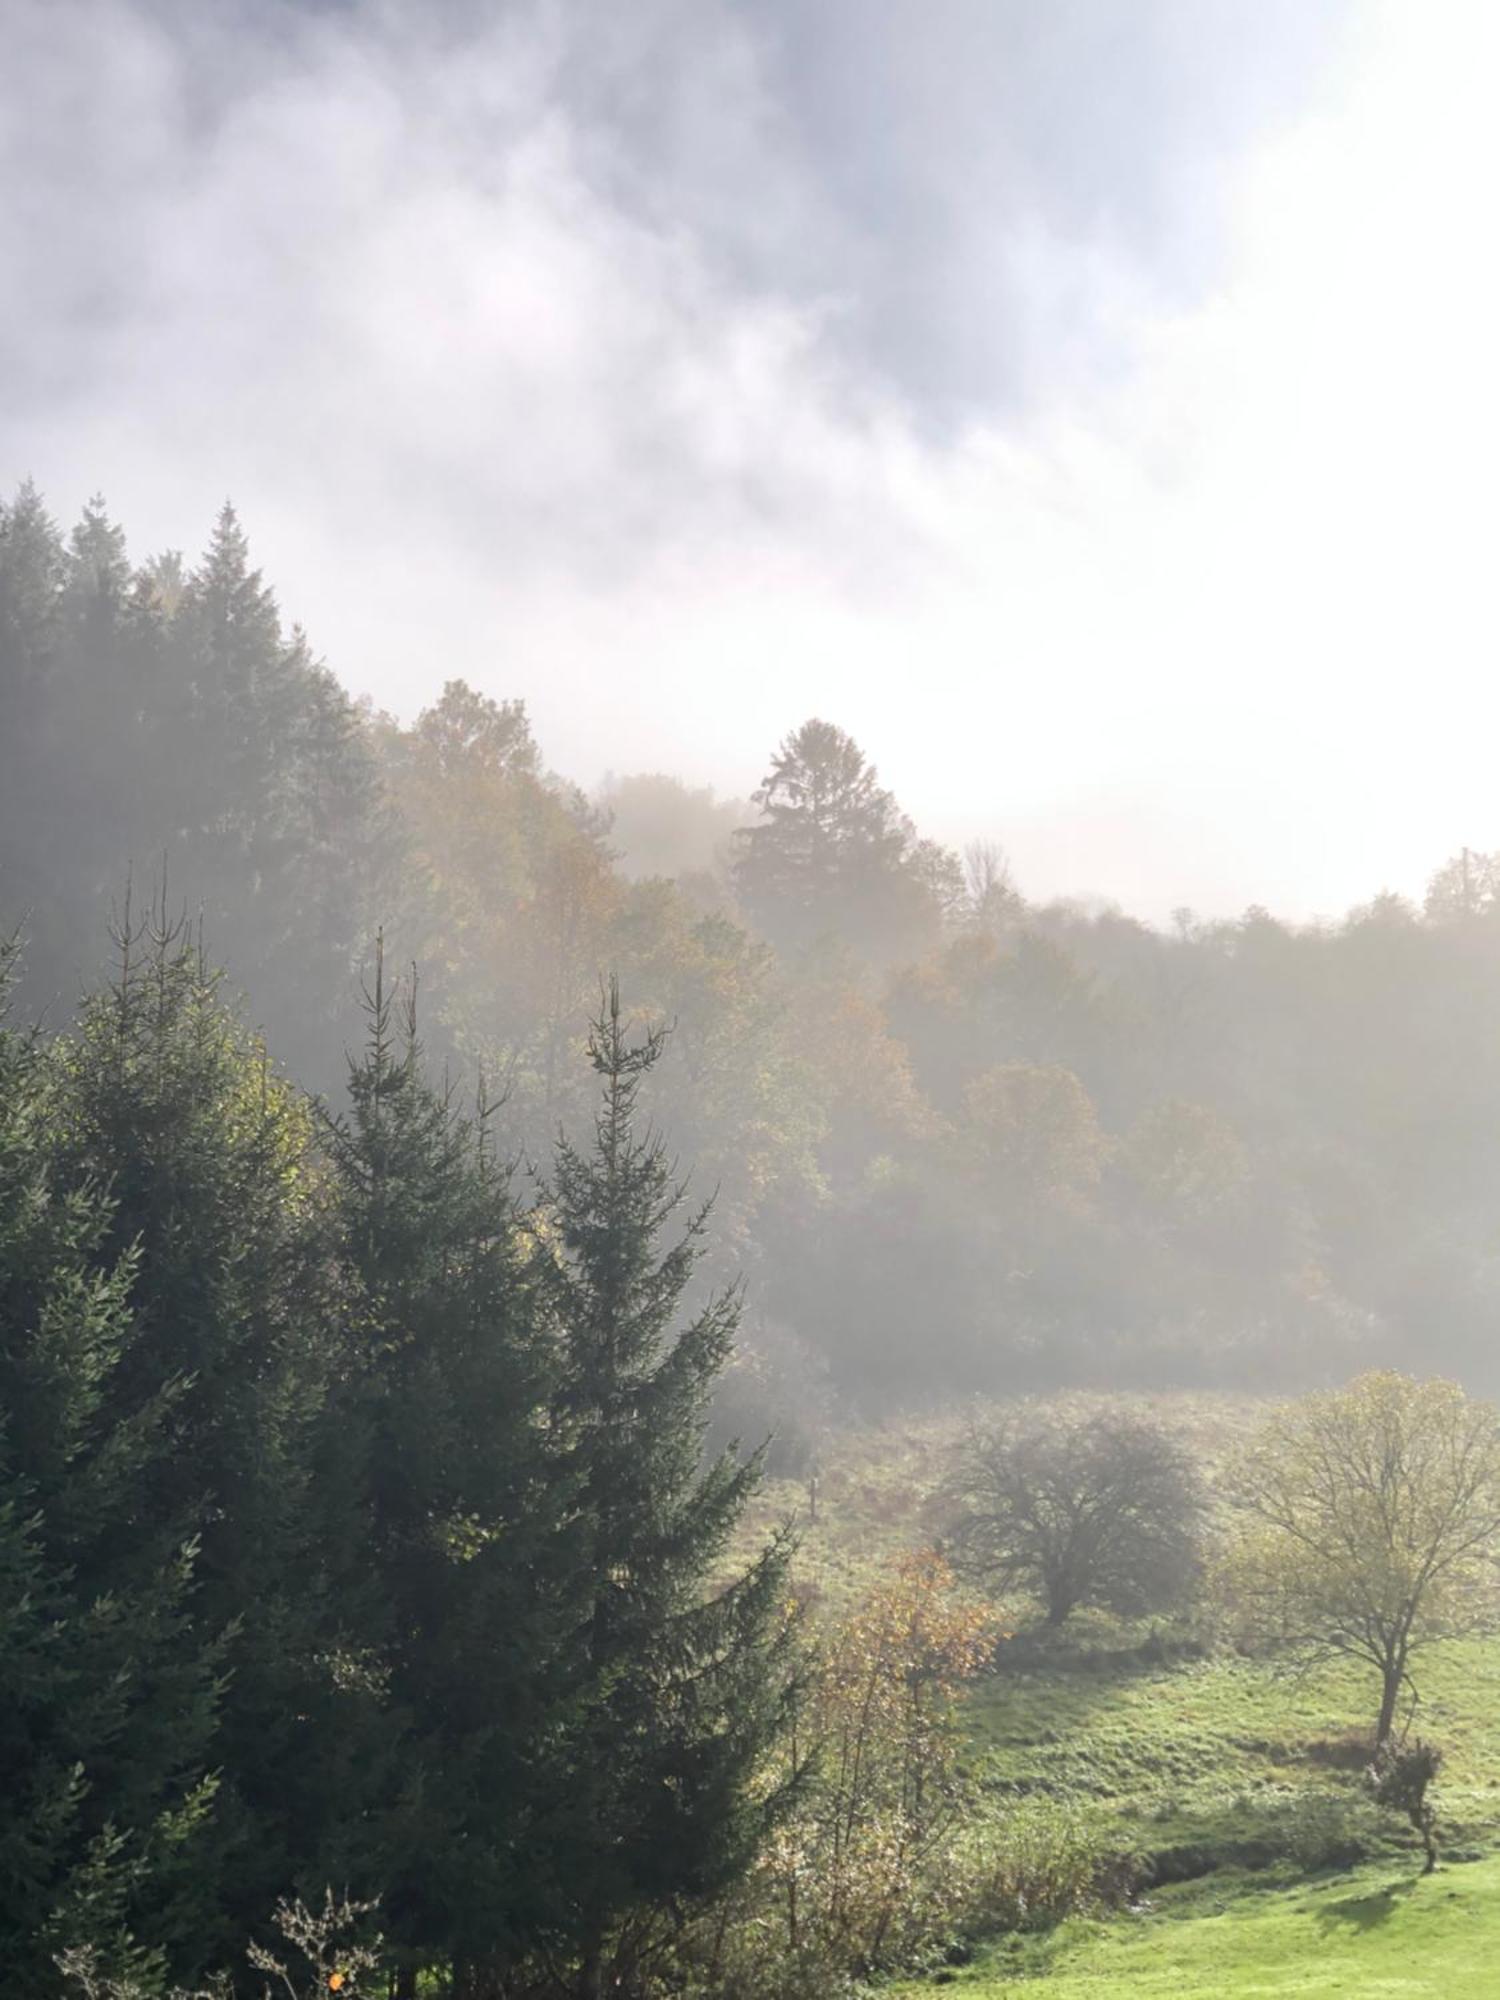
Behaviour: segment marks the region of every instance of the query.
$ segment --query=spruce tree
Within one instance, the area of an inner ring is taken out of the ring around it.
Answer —
[[[274,1024],[277,1052],[307,1082],[332,1084],[324,1054],[352,983],[358,942],[377,883],[384,881],[395,852],[395,836],[382,800],[374,759],[353,706],[296,628],[284,635],[274,592],[250,561],[248,541],[232,507],[225,504],[202,562],[188,575],[175,609],[163,626],[165,677],[153,745],[162,775],[163,830],[174,853],[174,873],[232,947],[232,970],[252,990],[259,1015]]]
[[[674,1242],[661,1239],[686,1198],[659,1136],[641,1121],[640,1093],[664,1046],[659,1030],[631,1041],[613,981],[588,1046],[603,1092],[590,1151],[560,1140],[549,1194],[557,1254],[544,1261],[563,1360],[553,1417],[580,1509],[587,1594],[573,1649],[579,1704],[568,1725],[569,1779],[540,1841],[548,1862],[557,1941],[574,1954],[580,1995],[602,1994],[607,1977],[630,1978],[667,1912],[719,1891],[749,1864],[785,1792],[764,1782],[768,1752],[789,1722],[799,1688],[786,1612],[788,1541],[777,1536],[747,1568],[726,1567],[729,1542],[761,1474],[761,1456],[731,1452],[704,1464],[703,1440],[712,1388],[730,1353],[740,1308],[735,1293],[711,1298],[680,1325],[680,1310],[702,1248],[709,1208],[690,1214]]]
[[[220,999],[218,981],[195,942],[159,917],[134,925],[126,911],[113,981],[84,1002],[75,1034],[59,1047],[58,1132],[71,1170],[109,1187],[112,1201],[101,1247],[108,1258],[131,1257],[135,1335],[111,1382],[112,1414],[170,1395],[166,1447],[135,1479],[129,1516],[134,1534],[165,1529],[191,1535],[197,1551],[189,1605],[196,1632],[224,1648],[225,1689],[215,1753],[222,1780],[215,1810],[217,1930],[202,1933],[204,1951],[231,1951],[304,1869],[321,1869],[327,1825],[339,1807],[323,1777],[344,1705],[332,1635],[337,1607],[325,1604],[310,1505],[317,1429],[333,1364],[339,1295],[330,1218],[311,1153],[310,1110]]]
[[[567,1481],[551,1459],[544,1423],[554,1361],[514,1203],[482,1092],[473,1117],[427,1079],[417,1033],[415,982],[394,994],[377,953],[365,1048],[350,1071],[348,1116],[330,1127],[346,1262],[356,1285],[355,1350],[329,1412],[330,1448],[321,1458],[358,1499],[336,1593],[355,1612],[361,1654],[384,1690],[380,1796],[366,1813],[364,1848],[351,1844],[351,1863],[381,1892],[385,1932],[404,1954],[408,1975],[445,1961],[463,1992],[523,1953],[532,1922],[524,1884],[537,1801],[558,1779],[547,1750],[555,1736],[556,1662],[578,1591],[567,1523]]]
[[[191,1615],[194,1547],[186,1514],[141,1503],[170,1450],[183,1382],[168,1376],[129,1385],[143,1331],[134,1308],[135,1254],[113,1243],[114,1201],[100,1178],[68,1169],[55,1143],[59,1106],[48,1054],[37,1037],[0,1028],[0,1989],[37,1997],[60,1990],[53,1954],[67,1946],[92,1945],[105,1968],[149,1980],[161,1969],[159,1946],[186,1960],[207,1914],[195,1878],[210,1798],[218,1685],[218,1649],[195,1630]],[[9,981],[10,952],[0,950],[0,1002]]]
[[[376,891],[389,893],[399,840],[363,719],[297,630],[284,634],[274,594],[251,564],[247,540],[231,508],[223,509],[204,560],[186,573],[177,556],[157,557],[132,574],[122,533],[96,496],[65,542],[29,484],[0,513],[0,913],[28,929],[26,997],[64,1020],[91,966],[110,897],[120,894],[128,865],[152,869],[164,855],[179,895],[208,914],[211,933],[231,948],[235,977],[251,989],[258,1017],[271,1023],[276,1048],[304,1080],[337,1086],[338,1024]]]
[[[58,905],[58,886],[50,866],[51,838],[57,830],[51,799],[60,779],[60,748],[53,722],[53,696],[59,640],[59,605],[66,564],[64,544],[36,489],[27,481],[9,505],[0,507],[0,932],[24,921],[32,951],[51,959],[68,924]]]

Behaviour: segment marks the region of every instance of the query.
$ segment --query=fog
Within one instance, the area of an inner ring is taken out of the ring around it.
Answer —
[[[33,1999],[818,2000],[835,1993],[1241,1991],[1474,1990],[1500,1948],[1500,1406],[1500,796],[1494,784],[1499,291],[1492,274],[1500,14],[1471,0],[5,0],[1,0],[0,8],[0,1990]]]
[[[850,728],[928,832],[999,838],[1032,891],[1104,895],[1157,920],[1177,906],[1331,913],[1387,885],[1412,892],[1457,845],[1494,843],[1484,691],[1473,684],[1496,634],[1485,560],[1493,528],[1495,294],[1481,256],[1497,147],[1483,94],[1496,25],[1473,6],[1168,4],[1052,6],[948,4],[916,18],[900,6],[194,6],[121,0],[9,0],[0,121],[8,199],[1,224],[0,443],[12,480],[30,472],[65,516],[102,488],[142,551],[197,542],[227,492],[283,596],[345,686],[410,719],[448,673],[528,705],[552,763],[589,789],[609,771],[662,768],[743,797],[791,717],[828,713]]]

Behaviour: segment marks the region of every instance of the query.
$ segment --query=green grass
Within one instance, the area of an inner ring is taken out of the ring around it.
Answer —
[[[1186,1885],[1150,1898],[1151,1908],[1103,1922],[1071,1921],[1043,1940],[1021,1940],[979,1964],[928,1982],[898,1986],[891,1993],[933,2000],[950,1990],[972,2000],[1111,2000],[1128,1994],[1134,2000],[1218,2000],[1218,1996],[1340,1996],[1491,2000],[1500,1990],[1500,1857],[1444,1869],[1428,1879],[1386,1863],[1288,1886],[1236,1876]]]
[[[1148,1631],[1086,1618],[1069,1623],[1067,1648],[1038,1654],[1017,1643],[1001,1669],[978,1683],[968,1704],[976,1776],[997,1799],[1045,1793],[1089,1806],[1111,1847],[1143,1857],[1150,1883],[1134,1909],[992,1943],[970,1964],[889,1991],[930,2000],[951,1987],[985,2000],[1113,2000],[1114,1996],[1443,1996],[1443,2000],[1500,2000],[1500,1640],[1450,1641],[1423,1654],[1415,1667],[1422,1698],[1414,1725],[1447,1753],[1437,1795],[1446,1857],[1436,1877],[1421,1879],[1414,1835],[1369,1804],[1358,1767],[1360,1733],[1370,1731],[1378,1692],[1369,1673],[1339,1662],[1301,1675],[1225,1652],[1151,1665],[1138,1651]],[[764,1495],[753,1536],[774,1516],[798,1515],[802,1542],[796,1569],[804,1596],[823,1614],[838,1616],[862,1596],[901,1553],[931,1539],[938,1518],[933,1504],[963,1419],[951,1416],[899,1423],[835,1440],[824,1460],[817,1520],[808,1520],[806,1488],[783,1481]],[[1251,1401],[1186,1396],[1158,1400],[1156,1413],[1179,1419],[1209,1460],[1219,1457],[1259,1414]]]
[[[1232,1656],[1155,1668],[1098,1655],[1093,1664],[997,1673],[978,1686],[969,1708],[980,1774],[998,1794],[1050,1793],[1090,1802],[1121,1849],[1140,1852],[1157,1879],[1132,1910],[994,1944],[974,1965],[893,1991],[932,1999],[952,1985],[979,1996],[1026,1995],[1038,2000],[1109,2000],[1114,1993],[1189,2000],[1216,1995],[1500,1995],[1500,1650],[1500,1644],[1474,1639],[1435,1647],[1421,1663],[1419,1727],[1448,1751],[1439,1793],[1447,1859],[1435,1878],[1421,1879],[1415,1842],[1400,1821],[1373,1811],[1348,1760],[1346,1740],[1372,1720],[1370,1677],[1344,1665],[1297,1676]]]
[[[1436,1876],[1422,1879],[1417,1845],[1404,1823],[1371,1807],[1350,1757],[1373,1717],[1371,1677],[1345,1665],[1301,1675],[1230,1655],[1157,1669],[1097,1653],[1092,1663],[993,1674],[976,1688],[969,1710],[981,1778],[1000,1795],[1046,1792],[1089,1802],[1121,1851],[1139,1853],[1153,1881],[1130,1910],[994,1943],[973,1965],[893,1990],[934,2000],[941,1989],[1042,2000],[1111,2000],[1114,1994],[1192,2000],[1247,1994],[1426,1994],[1448,2000],[1500,1994],[1500,1694],[1500,1646],[1493,1640],[1464,1640],[1434,1647],[1421,1661],[1418,1728],[1447,1748],[1439,1795],[1446,1861]]]
[[[1096,1801],[1118,1824],[1122,1845],[1139,1846],[1179,1876],[1197,1872],[1199,1866],[1275,1857],[1288,1821],[1317,1802],[1333,1812],[1342,1800],[1352,1813],[1364,1803],[1357,1770],[1340,1767],[1345,1740],[1372,1725],[1377,1691],[1371,1674],[1341,1663],[1303,1674],[1232,1656],[1156,1668],[1114,1662],[994,1674],[977,1687],[969,1707],[984,1779],[998,1791],[1042,1791]],[[1500,1646],[1489,1640],[1452,1641],[1419,1658],[1416,1670],[1422,1697],[1415,1727],[1446,1748],[1440,1798],[1451,1839],[1472,1845],[1500,1832]]]

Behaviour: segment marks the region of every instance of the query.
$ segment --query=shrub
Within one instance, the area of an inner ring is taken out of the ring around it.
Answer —
[[[990,1808],[970,1829],[960,1856],[961,1891],[968,1928],[977,1932],[1042,1929],[1097,1902],[1115,1903],[1126,1898],[1145,1874],[1147,1863],[1141,1854],[1121,1849],[1099,1816],[1070,1801],[1033,1797]]]
[[[310,1909],[299,1900],[279,1903],[272,1917],[285,1958],[252,1942],[247,1951],[248,1964],[266,1978],[265,1995],[286,1996],[286,2000],[321,2000],[334,1993],[342,2000],[360,2000],[384,1984],[380,1938],[366,1936],[366,1920],[375,1905],[336,1898],[329,1889],[322,1904]],[[103,1970],[96,1949],[82,1945],[60,1953],[57,1962],[67,1984],[83,2000],[148,2000],[148,1990],[131,1978],[120,1979]],[[164,2000],[232,2000],[234,1986],[228,1975],[221,1973],[191,1992],[174,1987]]]
[[[748,1881],[683,1938],[672,1990],[714,1994],[717,2000],[791,2000],[836,1994],[844,1983],[936,1958],[968,1914],[969,1879],[957,1859],[966,1823],[977,1802],[961,1764],[954,1704],[959,1688],[991,1656],[997,1635],[994,1615],[961,1595],[945,1562],[930,1552],[910,1556],[828,1640],[800,1727],[817,1746],[817,1772],[794,1811],[776,1828]],[[794,1761],[804,1753],[806,1741],[788,1746]]]
[[[1406,1744],[1381,1746],[1368,1772],[1376,1803],[1403,1814],[1422,1840],[1425,1857],[1425,1873],[1434,1872],[1437,1860],[1436,1831],[1438,1817],[1428,1794],[1444,1760],[1440,1749],[1419,1737]]]

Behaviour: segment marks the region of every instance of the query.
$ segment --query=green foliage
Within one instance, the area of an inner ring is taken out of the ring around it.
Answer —
[[[218,983],[193,941],[157,913],[134,925],[127,904],[112,982],[83,1003],[76,1031],[54,1050],[60,1143],[72,1173],[108,1186],[112,1198],[103,1254],[133,1259],[131,1302],[139,1330],[117,1384],[122,1400],[167,1398],[166,1447],[136,1482],[130,1519],[193,1544],[192,1619],[203,1641],[222,1648],[222,1670],[234,1696],[224,1704],[214,1739],[216,1863],[201,1866],[205,1898],[223,1911],[224,1938],[251,1924],[303,1865],[314,1860],[336,1805],[324,1781],[338,1699],[327,1664],[339,1608],[321,1597],[315,1497],[317,1425],[335,1359],[338,1288],[328,1204],[311,1152],[313,1129],[308,1107],[218,998]]]
[[[711,1388],[729,1353],[739,1309],[734,1295],[711,1297],[680,1329],[674,1325],[697,1260],[708,1211],[699,1208],[665,1250],[658,1240],[684,1198],[659,1137],[640,1123],[639,1094],[662,1053],[659,1031],[631,1041],[612,985],[589,1048],[602,1091],[591,1150],[560,1142],[541,1227],[552,1253],[542,1265],[561,1348],[552,1424],[576,1498],[588,1590],[577,1636],[576,1714],[567,1731],[567,1788],[535,1835],[551,1866],[556,1934],[581,1957],[580,1991],[592,1994],[608,1976],[628,1981],[651,1949],[664,1907],[697,1903],[723,1889],[749,1866],[798,1779],[762,1781],[767,1756],[789,1727],[799,1690],[793,1633],[785,1614],[789,1544],[780,1535],[727,1581],[716,1582],[731,1537],[760,1476],[759,1454],[700,1462]]]
[[[976,844],[966,869],[910,825],[848,734],[817,720],[787,736],[756,797],[757,817],[720,844],[736,813],[661,775],[620,781],[602,806],[547,771],[522,705],[450,680],[411,727],[358,710],[283,620],[230,509],[196,565],[169,551],[132,567],[121,531],[97,499],[65,536],[29,487],[0,509],[0,902],[29,929],[26,1001],[63,1020],[127,865],[165,867],[175,895],[204,910],[277,1053],[305,1083],[337,1093],[339,1042],[356,1029],[352,974],[378,923],[428,981],[424,1029],[436,1066],[486,1071],[506,1100],[507,1144],[537,1159],[586,1106],[583,1048],[599,975],[613,967],[650,1020],[680,1025],[658,1069],[659,1102],[676,1140],[721,1190],[718,1275],[747,1271],[765,1315],[820,1352],[845,1403],[869,1411],[937,1395],[1053,1388],[1082,1381],[1243,1386],[1410,1357],[1488,1383],[1496,1280],[1488,1224],[1500,1195],[1493,1145],[1500,1081],[1488,1035],[1500,965],[1490,855],[1462,854],[1437,873],[1424,911],[1384,894],[1339,922],[1290,927],[1262,911],[1158,931],[1112,910],[1026,903],[994,848]]]
[[[1181,1441],[1146,1417],[1106,1408],[1080,1417],[1036,1410],[1011,1414],[970,1430],[950,1483],[950,1533],[955,1556],[964,1572],[1003,1592],[1020,1588],[1042,1599],[1048,1624],[1058,1626],[1077,1608],[1095,1604],[1129,1617],[1180,1608],[1196,1587],[1201,1570],[1206,1494],[1196,1465]]]
[[[1490,1405],[1468,1398],[1456,1384],[1417,1380],[1387,1372],[1363,1375],[1343,1390],[1312,1395],[1273,1414],[1230,1473],[1243,1524],[1223,1566],[1222,1586],[1249,1631],[1275,1641],[1342,1653],[1368,1663],[1379,1675],[1381,1692],[1374,1742],[1387,1743],[1414,1655],[1438,1633],[1472,1626],[1493,1604],[1493,1556],[1500,1537],[1500,1420]]]
[[[368,1921],[375,1904],[359,1904],[326,1890],[322,1903],[310,1908],[299,1899],[278,1903],[270,1923],[279,1940],[274,1948],[251,1941],[245,1953],[249,1964],[261,1976],[261,2000],[326,2000],[330,1994],[346,2000],[375,1995],[385,1980],[387,1962],[379,1935],[371,1936]],[[74,1945],[56,1955],[69,1991],[80,2000],[150,2000],[147,1990],[134,1978],[110,1973],[92,1946]],[[163,2000],[232,2000],[233,1982],[222,1971],[191,1992],[173,1986]]]
[[[193,1629],[198,1521],[187,1508],[143,1506],[143,1495],[168,1478],[188,1390],[179,1374],[160,1375],[145,1365],[150,1335],[139,1304],[141,1254],[120,1232],[105,1162],[72,1160],[58,1143],[68,1099],[37,1040],[0,1029],[0,1795],[0,1980],[39,1998],[54,1988],[51,1954],[61,1942],[88,1941],[112,1972],[154,1975],[163,1945],[183,1949],[205,1921],[194,1873],[202,1867],[220,1667],[220,1645]],[[8,951],[0,952],[0,1001],[8,981]]]
[[[928,1540],[953,1432],[912,1419],[869,1442],[832,1437],[829,1415],[1086,1381],[1290,1383],[1419,1352],[1477,1382],[1493,1367],[1496,1079],[1494,856],[1464,854],[1437,875],[1423,912],[1385,895],[1338,923],[1288,927],[1262,911],[1160,933],[1112,911],[1026,904],[992,850],[958,863],[908,823],[853,740],[823,721],[790,735],[726,852],[732,813],[661,778],[616,787],[623,868],[603,808],[548,772],[521,705],[451,682],[410,728],[356,709],[281,615],[228,508],[197,565],[168,552],[135,567],[101,500],[64,536],[29,487],[0,509],[0,896],[31,933],[26,1007],[50,1006],[58,1040],[7,1039],[0,1062],[0,1579],[0,1968],[45,1995],[65,1932],[105,1982],[196,1978],[278,1894],[387,1886],[398,1978],[469,1986],[652,1980],[672,1929],[731,1984],[774,1977],[754,1942],[766,1836],[798,1834],[856,1923],[782,1967],[808,1981],[968,1943],[967,1926],[1064,1913],[1141,1848],[1160,1880],[1232,1863],[1328,1864],[1379,1843],[1366,1793],[1300,1767],[1348,1712],[1347,1679],[1327,1714],[1257,1661],[1156,1672],[1206,1642],[1205,1626],[1119,1624],[1170,1593],[1115,1540],[1066,1632],[1008,1652],[1003,1697],[978,1697],[988,1802],[930,1846],[901,1788],[798,1790],[778,1743],[800,1682],[787,1599],[848,1613],[886,1557]],[[1248,1627],[1374,1662],[1386,1735],[1415,1647],[1485,1610],[1494,1445],[1488,1415],[1432,1384],[1411,1395],[1376,1377],[1351,1430],[1311,1403],[1245,1464],[1240,1493],[1261,1520],[1225,1572]],[[280,1056],[326,1087],[374,920],[425,966],[430,1067],[382,977],[344,1121],[320,1120],[232,1013],[165,905],[123,934],[113,984],[71,1012],[74,986],[133,855],[209,916]],[[607,1092],[592,1146],[562,1148],[548,1201],[523,1215],[501,1158],[538,1158],[588,1115],[588,1011],[605,967],[624,973],[650,1032],[633,1048],[613,1013],[591,1043]],[[679,1188],[636,1090],[720,1199],[664,1248]],[[799,1485],[756,1495],[762,1460],[704,1448],[779,1423]],[[1197,1518],[1177,1490],[1134,1509],[1106,1484],[1080,1510],[1113,1529]],[[1354,1483],[1319,1542],[1316,1461],[1354,1441]],[[1454,1737],[1444,1816],[1479,1824],[1475,1747]],[[826,1867],[832,1799],[851,1800],[869,1841]],[[732,1360],[738,1301],[709,1289],[744,1268],[756,1286],[750,1343]],[[498,1114],[429,1081],[448,1065],[493,1079]],[[793,1506],[811,1517],[796,1579],[774,1525]]]
[[[1040,1797],[993,1804],[977,1813],[965,1832],[955,1859],[958,1901],[969,1936],[992,1937],[998,1932],[1045,1931],[1080,1911],[1119,1901],[1136,1887],[1147,1866],[1142,1856],[1121,1850],[1119,1830],[1109,1817],[1072,1800]]]
[[[350,967],[374,897],[389,882],[398,844],[379,791],[375,757],[352,704],[295,629],[287,635],[232,509],[223,509],[201,565],[188,570],[173,556],[130,570],[122,533],[95,498],[65,544],[29,487],[0,512],[0,901],[28,924],[27,996],[57,1012],[71,1006],[82,967],[94,962],[103,902],[121,887],[128,865],[165,866],[176,893],[208,915],[215,935],[232,945],[236,976],[253,984],[258,1015],[269,1022],[278,1048],[310,1082],[327,1075],[325,1048],[344,1012]]]
[[[328,1524],[320,1540],[331,1593],[341,1609],[341,1657],[360,1725],[358,1766],[340,1772],[338,1859],[355,1880],[381,1884],[393,1943],[408,1966],[453,1965],[469,1972],[523,1949],[528,1934],[524,1884],[539,1795],[567,1779],[543,1754],[559,1712],[549,1681],[582,1592],[571,1488],[539,1421],[552,1387],[553,1354],[505,1171],[497,1161],[491,1109],[482,1100],[473,1119],[428,1081],[417,1036],[415,988],[393,993],[378,954],[363,1053],[350,1067],[348,1118],[328,1125],[342,1263],[347,1274],[348,1344],[319,1429]]]

